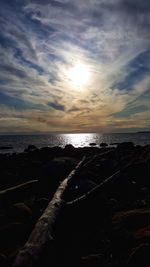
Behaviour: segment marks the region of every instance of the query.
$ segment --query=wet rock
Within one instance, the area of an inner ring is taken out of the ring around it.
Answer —
[[[24,151],[24,152],[28,152],[32,151],[37,150],[37,147],[34,145],[29,145]]]
[[[25,222],[29,220],[32,214],[32,212],[30,208],[26,205],[23,203],[17,203],[13,205],[12,205],[10,209],[9,214],[10,218],[14,221]]]
[[[110,143],[110,145],[114,146],[112,145],[117,146],[121,143],[118,142],[114,142],[116,143]]]
[[[150,245],[146,243],[144,244],[142,244],[135,249],[129,257],[127,264],[128,267],[146,267],[150,266]]]
[[[92,146],[96,146],[96,143],[91,143],[88,145]]]
[[[107,147],[109,145],[106,143],[102,142],[100,145],[100,147]]]

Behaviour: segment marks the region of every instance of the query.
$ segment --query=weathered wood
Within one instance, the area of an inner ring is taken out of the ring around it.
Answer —
[[[114,183],[120,179],[122,174],[126,170],[131,166],[132,168],[132,164],[137,163],[139,163],[139,154],[135,154],[133,158],[121,169],[117,171],[109,177],[107,178],[98,185],[97,185],[85,194],[71,201],[69,201],[66,203],[69,209],[69,207],[77,206],[83,203],[84,202],[91,201],[96,195],[101,193],[103,192],[105,188],[111,187]],[[148,145],[148,148],[141,153],[140,158],[142,158],[142,161],[148,162],[150,158],[150,150]],[[98,157],[96,156],[106,155],[112,152],[113,151],[109,151],[102,154],[96,155],[94,158],[94,159]],[[83,166],[84,167],[91,163],[93,161],[93,157],[92,159],[85,163]]]
[[[93,199],[93,196],[97,194],[99,194],[104,191],[105,186],[109,185],[109,186],[113,183],[120,177],[121,171],[119,171],[121,170],[117,171],[112,175],[108,178],[106,179],[98,185],[93,188],[85,194],[80,197],[75,199],[71,201],[69,201],[66,203],[68,207],[71,206],[75,206],[82,203],[82,202]]]
[[[28,192],[34,188],[38,182],[38,180],[32,180],[27,182],[8,188],[4,190],[0,191],[0,199],[1,203],[3,202],[7,202],[7,201],[12,203],[12,201],[18,199],[18,198],[23,196],[26,192]]]
[[[69,185],[69,181],[73,179],[77,172],[84,162],[85,158],[83,158],[78,164],[76,167],[69,175],[60,185],[55,193],[53,198],[48,205],[42,216],[40,217],[35,226],[28,240],[24,246],[19,252],[17,256],[13,265],[15,267],[32,267],[37,264],[36,263],[44,249],[48,244],[52,244],[54,231],[54,228],[59,216],[60,212],[64,206],[65,204],[64,194],[66,190]]]

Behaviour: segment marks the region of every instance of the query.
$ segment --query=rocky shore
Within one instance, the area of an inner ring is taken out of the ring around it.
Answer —
[[[150,145],[144,146],[136,146],[132,143],[128,142],[109,147],[105,143],[98,147],[93,143],[91,147],[75,148],[71,145],[68,145],[64,148],[57,147],[37,149],[35,146],[31,145],[22,153],[16,154],[0,154],[0,266],[8,267],[12,266],[18,252],[28,239],[38,219],[43,213],[49,202],[50,202],[60,183],[76,166],[81,159],[85,156],[85,162],[74,178],[70,183],[65,196],[66,204],[61,214],[55,230],[54,241],[53,248],[46,247],[38,262],[35,266],[63,266],[100,267],[150,266]]]

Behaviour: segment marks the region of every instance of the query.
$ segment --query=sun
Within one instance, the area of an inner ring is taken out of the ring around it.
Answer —
[[[90,73],[88,67],[84,64],[80,62],[77,63],[69,70],[67,74],[68,78],[74,86],[81,87],[82,87],[88,84],[88,82],[90,78]]]

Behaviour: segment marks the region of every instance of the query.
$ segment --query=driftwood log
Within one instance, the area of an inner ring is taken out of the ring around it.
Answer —
[[[78,164],[76,167],[62,183],[61,183],[53,197],[53,198],[48,205],[42,216],[40,217],[35,226],[28,240],[22,249],[19,251],[17,256],[14,262],[13,267],[32,267],[36,265],[39,258],[43,251],[47,246],[48,245],[53,244],[53,242],[54,228],[57,221],[60,213],[65,204],[64,194],[69,185],[69,181],[72,180],[86,159],[84,157]]]
[[[122,176],[125,171],[129,168],[133,166],[135,165],[133,164],[139,164],[140,162],[148,164],[149,161],[150,163],[150,150],[148,145],[147,147],[145,147],[144,151],[141,151],[140,154],[134,154],[134,157],[121,169],[117,171],[109,177],[107,178],[98,185],[93,188],[85,194],[80,197],[68,202],[67,203],[68,208],[71,207],[80,205],[83,203],[93,200],[94,196],[101,194],[106,189],[109,187],[110,189],[118,180],[122,179]],[[95,159],[98,157],[102,155],[103,156],[110,155],[112,151],[109,151],[95,156],[90,160],[83,165],[83,167],[87,166],[90,163]]]
[[[38,182],[38,180],[32,180],[27,182],[8,188],[4,190],[0,191],[0,202],[4,204],[6,204],[8,202],[12,203],[12,202],[17,200],[23,196],[27,193],[29,194],[31,190],[31,192],[32,192],[36,186]]]

